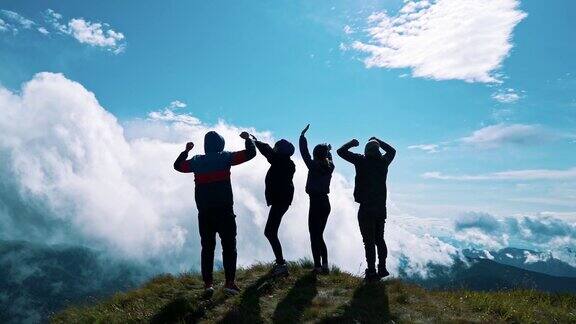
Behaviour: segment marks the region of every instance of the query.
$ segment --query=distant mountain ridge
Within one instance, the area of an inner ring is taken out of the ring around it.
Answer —
[[[544,253],[514,248],[507,248],[497,251],[475,250],[463,250],[464,260],[457,258],[452,266],[430,265],[430,276],[425,278],[410,276],[406,274],[401,274],[406,279],[431,289],[464,289],[478,291],[494,291],[516,289],[529,289],[554,293],[576,293],[576,269],[568,264],[552,257],[549,253]]]
[[[540,252],[531,250],[508,247],[497,251],[490,251],[466,249],[462,251],[466,257],[474,259],[488,259],[498,263],[536,272],[547,274],[552,276],[567,277],[576,277],[576,268],[567,263],[556,258],[549,252]]]

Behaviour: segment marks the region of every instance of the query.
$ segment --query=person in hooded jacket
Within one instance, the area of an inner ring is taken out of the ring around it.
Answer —
[[[216,244],[216,234],[219,234],[221,240],[225,278],[226,282],[224,288],[227,293],[237,294],[240,290],[235,283],[236,263],[237,259],[236,244],[236,222],[233,207],[233,194],[230,179],[230,171],[231,167],[251,160],[257,153],[253,142],[247,132],[242,132],[239,136],[245,140],[245,150],[234,152],[224,151],[225,142],[224,138],[214,131],[209,131],[204,138],[204,146],[205,154],[196,155],[187,161],[188,154],[194,146],[193,142],[186,143],[186,148],[178,157],[174,163],[174,169],[183,173],[194,173],[195,179],[195,198],[198,211],[198,223],[201,240],[201,270],[206,294],[210,295],[214,292],[213,283],[213,274],[214,252]]]
[[[359,146],[358,140],[354,139],[347,143],[337,150],[337,154],[345,160],[353,164],[356,170],[354,196],[356,202],[360,204],[358,215],[359,225],[364,244],[367,266],[365,273],[365,281],[375,281],[390,275],[386,268],[387,249],[384,238],[384,227],[387,214],[386,208],[387,190],[386,184],[388,169],[396,154],[396,150],[391,146],[373,136],[366,145],[364,155],[350,152],[350,148]],[[376,248],[378,255],[378,270],[376,270]],[[380,152],[380,148],[386,151],[384,155]]]
[[[330,152],[331,148],[330,144],[317,144],[313,150],[313,159],[310,155],[305,134],[308,130],[310,125],[307,125],[301,133],[299,144],[301,155],[308,169],[308,174],[306,184],[306,192],[309,196],[310,200],[308,222],[314,265],[313,273],[318,274],[329,274],[329,269],[327,248],[324,240],[323,235],[331,209],[330,202],[328,197],[330,184],[334,166]]]
[[[281,243],[278,238],[278,231],[282,218],[287,211],[293,200],[294,192],[293,178],[295,171],[295,165],[291,158],[295,150],[294,146],[288,141],[284,139],[277,141],[272,149],[267,143],[259,141],[253,137],[257,148],[270,164],[265,180],[265,196],[267,204],[270,208],[267,222],[265,228],[265,235],[270,243],[276,259],[274,266],[269,273],[274,276],[281,275],[288,275],[288,268],[283,256]]]

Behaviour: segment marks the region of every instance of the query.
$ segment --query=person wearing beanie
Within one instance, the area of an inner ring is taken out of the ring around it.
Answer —
[[[270,208],[264,234],[269,241],[276,259],[275,264],[271,270],[269,275],[276,276],[288,276],[288,268],[286,262],[283,257],[282,247],[278,237],[278,232],[282,219],[292,202],[294,194],[293,178],[295,171],[295,165],[291,158],[295,150],[294,146],[288,141],[284,139],[277,141],[272,149],[267,143],[259,141],[253,136],[256,147],[267,160],[270,164],[265,180],[265,196],[267,204]]]
[[[319,144],[313,150],[313,159],[310,155],[305,134],[311,125],[307,125],[301,133],[299,144],[301,155],[308,169],[308,174],[306,184],[306,192],[309,196],[310,202],[308,221],[312,252],[314,263],[314,274],[329,274],[329,269],[327,248],[324,240],[323,235],[331,209],[330,202],[328,197],[330,184],[334,166],[330,151],[332,147],[328,144]]]
[[[236,222],[233,207],[233,194],[230,179],[230,171],[231,167],[251,160],[256,154],[256,150],[248,132],[242,132],[239,136],[245,140],[245,149],[237,152],[230,152],[224,151],[225,139],[213,130],[205,134],[204,143],[205,154],[196,155],[187,161],[188,155],[195,145],[191,142],[186,144],[186,148],[178,157],[174,163],[174,169],[183,173],[194,173],[195,179],[195,198],[198,211],[198,224],[201,240],[201,270],[205,288],[205,293],[207,297],[212,295],[214,291],[213,284],[213,274],[214,254],[216,243],[216,234],[219,234],[221,240],[225,278],[226,282],[224,288],[227,293],[237,294],[240,290],[235,283],[236,263],[237,259],[236,242]]]
[[[359,146],[358,140],[354,139],[347,143],[337,150],[337,154],[345,160],[353,164],[356,170],[354,196],[356,202],[360,204],[358,215],[359,225],[364,244],[367,266],[364,278],[368,281],[374,281],[386,277],[389,273],[386,268],[387,249],[384,237],[384,228],[387,215],[386,207],[387,191],[386,181],[389,166],[395,157],[396,151],[393,147],[373,136],[366,145],[364,151],[364,155],[350,152],[350,148]],[[376,249],[378,256],[378,268],[376,271]],[[386,153],[381,154],[380,148]]]

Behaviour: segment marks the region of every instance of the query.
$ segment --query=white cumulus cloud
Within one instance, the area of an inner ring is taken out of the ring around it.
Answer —
[[[134,119],[121,123],[100,105],[95,95],[76,82],[54,73],[39,73],[16,93],[0,86],[0,223],[0,239],[23,239],[52,243],[80,244],[107,251],[112,255],[155,264],[158,271],[180,271],[199,267],[199,239],[197,226],[193,176],[175,172],[171,165],[188,140],[197,143],[194,154],[202,153],[204,133],[216,129],[226,140],[226,150],[243,149],[243,140],[238,136],[241,131],[248,130],[269,144],[274,141],[270,133],[236,126],[222,121],[215,124],[206,124],[189,114],[177,114],[172,110],[153,112],[146,119]],[[232,169],[232,177],[238,226],[239,264],[272,260],[271,250],[263,234],[268,211],[264,199],[264,177],[269,164],[259,155],[254,160]],[[330,196],[333,206],[325,235],[332,262],[356,274],[363,270],[363,250],[356,218],[357,207],[352,198],[352,185],[342,174],[334,173]],[[425,274],[429,262],[450,265],[456,248],[431,235],[412,231],[411,223],[391,208],[386,230],[389,253],[388,267],[396,274],[405,259],[407,272]],[[306,226],[307,220],[308,198],[304,191],[306,172],[303,161],[295,155],[297,170],[294,180],[296,189],[294,201],[282,224],[280,234],[287,259],[310,257],[309,236]]]
[[[74,18],[69,21],[68,25],[71,35],[81,43],[90,44],[88,45],[112,49],[115,52],[122,52],[124,48],[122,42],[125,37],[122,33],[114,31],[106,24],[88,21],[81,18]]]
[[[512,49],[512,34],[516,25],[528,15],[520,10],[518,0],[442,0],[424,1],[407,1],[398,14],[394,16],[384,12],[373,13],[368,19],[369,28],[367,30],[369,37],[367,41],[355,41],[351,46],[357,50],[369,54],[364,60],[366,67],[399,68],[410,68],[413,76],[441,80],[455,79],[470,82],[498,82],[497,71]]]
[[[125,35],[111,28],[109,24],[100,22],[92,22],[82,18],[72,18],[67,23],[62,22],[63,16],[51,9],[47,9],[45,13],[45,20],[53,28],[61,34],[70,35],[80,43],[89,45],[91,46],[103,48],[117,54],[121,53],[126,49]]]

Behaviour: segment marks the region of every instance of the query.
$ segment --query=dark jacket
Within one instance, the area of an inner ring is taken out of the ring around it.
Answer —
[[[299,144],[301,155],[309,171],[308,173],[306,185],[306,192],[310,195],[324,195],[330,193],[330,186],[331,178],[334,168],[331,156],[329,152],[327,157],[329,161],[329,163],[320,162],[312,159],[308,149],[307,141],[304,135],[300,136]]]
[[[185,151],[180,154],[174,164],[174,169],[183,173],[189,173],[193,172],[195,175],[195,198],[198,210],[203,210],[218,207],[233,207],[233,196],[230,178],[230,172],[231,166],[237,165],[245,162],[253,158],[256,154],[255,146],[251,139],[245,140],[245,150],[234,152],[229,152],[223,151],[225,143],[224,139],[216,132],[212,131],[205,135],[204,143],[205,155],[195,155],[191,159],[186,160],[188,153]]]
[[[292,202],[294,193],[293,176],[295,172],[295,165],[288,154],[283,154],[279,153],[273,149],[267,144],[259,141],[255,141],[256,146],[263,156],[267,159],[270,164],[265,180],[265,197],[268,206],[275,204],[282,205],[290,205]]]
[[[393,150],[383,155],[377,156],[367,156],[348,151],[352,147],[351,143],[348,143],[337,150],[337,154],[345,160],[353,164],[356,170],[354,196],[356,202],[370,206],[379,206],[386,207],[387,192],[386,181],[387,179],[388,167],[394,158],[395,154]]]

